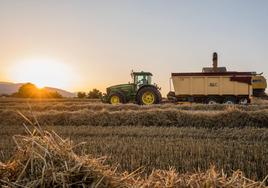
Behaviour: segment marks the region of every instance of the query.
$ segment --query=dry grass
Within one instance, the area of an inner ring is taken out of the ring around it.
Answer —
[[[268,102],[256,98],[253,104],[246,106],[237,105],[233,106],[219,105],[203,105],[199,104],[187,105],[176,105],[172,104],[145,106],[140,106],[132,104],[120,105],[114,105],[102,104],[98,102],[90,100],[69,100],[64,99],[60,100],[18,100],[18,102],[14,99],[0,99],[0,121],[2,125],[20,125],[23,120],[16,112],[19,111],[31,117],[30,111],[35,114],[42,125],[56,125],[79,126],[83,125],[102,126],[161,126],[192,127],[222,128],[227,127],[268,127]]]
[[[189,127],[212,128],[216,128],[235,127],[239,128],[246,127],[268,127],[268,110],[248,111],[239,110],[231,108],[224,111],[196,111],[169,109],[164,109],[152,108],[149,110],[132,110],[112,111],[106,110],[98,111],[83,109],[85,110],[71,111],[57,111],[51,110],[39,112],[33,112],[41,124],[46,125],[54,125],[77,126],[85,125],[100,126],[162,126]],[[4,125],[20,125],[23,120],[14,110],[5,110],[0,112],[0,122]],[[22,112],[30,117],[32,112],[26,111]]]
[[[126,172],[122,173],[117,173],[116,168],[105,165],[104,158],[93,158],[88,155],[79,155],[75,153],[73,149],[78,146],[73,144],[71,140],[61,138],[54,132],[50,132],[37,128],[32,132],[26,127],[28,134],[27,136],[21,136],[19,135],[14,137],[17,147],[17,153],[8,163],[0,163],[0,181],[3,186],[14,187],[20,186],[23,187],[78,187],[148,187],[258,187],[260,188],[265,187],[264,182],[255,182],[244,177],[242,172],[236,171],[229,177],[222,172],[218,172],[213,168],[205,172],[199,172],[192,174],[188,173],[184,174],[178,174],[172,167],[169,171],[159,170],[155,170],[147,177],[143,178],[139,176],[139,170],[130,173]]]
[[[262,180],[268,173],[268,154],[267,150],[268,146],[268,129],[264,128],[246,128],[240,129],[234,128],[214,129],[187,127],[153,127],[127,126],[113,127],[109,126],[105,127],[97,126],[42,126],[48,130],[54,130],[64,136],[73,140],[77,143],[82,142],[87,142],[84,146],[74,150],[79,153],[88,153],[97,158],[103,156],[108,156],[106,162],[111,165],[118,164],[118,171],[132,171],[144,165],[146,168],[143,172],[144,175],[149,175],[152,170],[156,168],[167,170],[170,166],[174,166],[180,173],[194,172],[199,169],[204,171],[212,165],[216,166],[218,169],[222,169],[230,175],[233,170],[239,169],[243,171],[247,177],[256,180]],[[11,139],[14,134],[24,134],[23,126],[2,126],[2,130],[0,133],[0,149],[3,153],[0,157],[0,161],[7,161],[14,153],[14,149],[15,145]]]
[[[4,110],[8,109],[13,110],[28,111],[30,106],[35,111],[52,111],[50,110],[57,111],[77,111],[81,110],[100,111],[106,110],[110,112],[115,111],[139,110],[146,111],[144,110],[161,109],[181,110],[196,111],[224,111],[230,109],[231,106],[219,104],[213,105],[196,104],[186,105],[166,104],[147,106],[143,106],[132,104],[116,105],[104,104],[97,101],[87,100],[72,100],[72,99],[60,101],[56,100],[25,100],[21,100],[17,103],[13,101],[0,100],[0,110]],[[256,102],[250,105],[236,105],[231,107],[233,109],[247,111],[265,110],[268,109],[268,103],[264,100],[256,99]]]
[[[201,105],[174,105],[170,104],[147,106],[140,106],[132,104],[112,106],[89,100],[34,100],[0,99],[0,161],[6,161],[11,157],[10,162],[19,161],[16,165],[21,165],[16,172],[20,174],[23,170],[30,154],[35,157],[33,161],[37,170],[33,179],[20,179],[19,183],[31,186],[33,182],[41,182],[35,177],[41,177],[44,166],[43,159],[32,153],[32,149],[40,155],[46,153],[33,143],[40,144],[53,153],[55,148],[51,150],[43,137],[53,139],[60,138],[51,131],[55,130],[65,137],[71,138],[76,142],[87,142],[83,147],[73,148],[73,143],[69,140],[63,140],[67,149],[63,150],[64,155],[57,153],[55,158],[45,158],[47,165],[48,182],[56,183],[51,174],[51,167],[56,168],[57,180],[60,185],[62,179],[70,186],[76,178],[84,177],[83,172],[73,167],[78,163],[68,155],[75,155],[79,158],[95,161],[100,166],[105,166],[108,171],[113,171],[111,176],[117,178],[116,182],[126,175],[125,171],[131,172],[142,166],[146,167],[139,175],[129,178],[130,186],[133,187],[133,180],[137,186],[152,187],[161,187],[171,180],[176,180],[174,187],[182,187],[187,184],[195,187],[201,185],[209,187],[210,184],[200,184],[206,181],[216,181],[219,187],[219,181],[225,183],[232,178],[239,183],[245,181],[246,185],[254,186],[250,180],[246,180],[240,171],[232,171],[238,169],[242,170],[245,176],[255,181],[261,181],[268,175],[268,102],[259,99],[249,106]],[[42,127],[50,131],[38,131],[33,135],[25,135],[22,123],[28,123],[16,111],[23,112],[31,121],[35,121],[34,115]],[[90,168],[93,178],[89,181],[85,180],[88,185],[95,185],[100,179],[98,175],[94,176],[95,171]],[[14,156],[14,144],[10,138],[15,134],[24,135],[17,137],[19,148]],[[78,174],[74,175],[66,169],[65,162],[60,160],[65,160],[69,166],[74,168]],[[222,169],[228,175],[224,176],[221,172],[209,168],[213,164],[218,169]],[[1,165],[1,173],[6,172],[6,165],[11,163],[6,162]],[[15,174],[13,180],[3,179],[11,185],[17,177]],[[83,163],[81,169],[90,169],[86,166],[92,163]],[[212,173],[217,176],[216,180],[210,177]],[[117,171],[113,172],[115,163]],[[90,153],[90,156],[85,156],[85,153]],[[102,156],[108,156],[104,161]],[[30,161],[28,168],[32,169]],[[30,142],[33,147],[29,150]],[[111,181],[100,180],[107,183]],[[211,183],[211,188],[216,185]],[[70,150],[72,154],[67,154]],[[169,168],[174,165],[174,169]],[[156,182],[161,182],[158,186]]]

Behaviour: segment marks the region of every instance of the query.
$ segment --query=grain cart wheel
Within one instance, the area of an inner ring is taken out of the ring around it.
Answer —
[[[249,103],[249,102],[248,98],[241,98],[239,101],[240,106],[241,105],[245,105]]]
[[[110,95],[109,98],[109,103],[112,104],[116,104],[125,103],[125,99],[123,95],[120,93],[114,93]]]
[[[223,103],[227,105],[232,105],[236,103],[236,99],[233,97],[228,97],[224,99]]]
[[[217,100],[215,98],[211,97],[207,99],[206,103],[210,105],[214,105],[217,104]]]
[[[141,89],[140,90],[137,95],[137,103],[141,105],[145,105],[158,104],[160,103],[162,98],[160,93],[156,88],[152,87],[145,87]]]

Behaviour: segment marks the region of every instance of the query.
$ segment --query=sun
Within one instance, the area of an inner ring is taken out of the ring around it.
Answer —
[[[30,82],[35,84],[38,88],[42,88],[46,86],[64,88],[69,88],[71,87],[71,83],[74,79],[74,75],[72,69],[68,65],[63,63],[60,61],[52,59],[42,58],[32,58],[34,59],[30,59],[17,62],[10,66],[9,71],[9,75],[11,79],[12,80],[16,82],[22,82],[20,83]]]

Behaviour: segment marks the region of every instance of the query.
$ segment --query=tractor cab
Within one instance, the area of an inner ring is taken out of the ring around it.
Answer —
[[[138,90],[141,86],[146,85],[151,85],[152,83],[152,75],[153,77],[152,73],[148,72],[144,72],[143,71],[139,72],[132,72],[131,75],[133,79],[133,82],[137,87]]]

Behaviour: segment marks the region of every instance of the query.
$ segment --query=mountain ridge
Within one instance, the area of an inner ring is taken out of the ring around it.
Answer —
[[[0,95],[10,95],[18,91],[19,88],[24,84],[26,83],[18,83],[6,82],[0,81]],[[69,97],[67,98],[75,97],[76,95],[76,94],[59,88],[51,87],[48,86],[44,87],[44,88],[50,91],[54,91],[54,92],[56,91],[57,92],[64,97]]]

